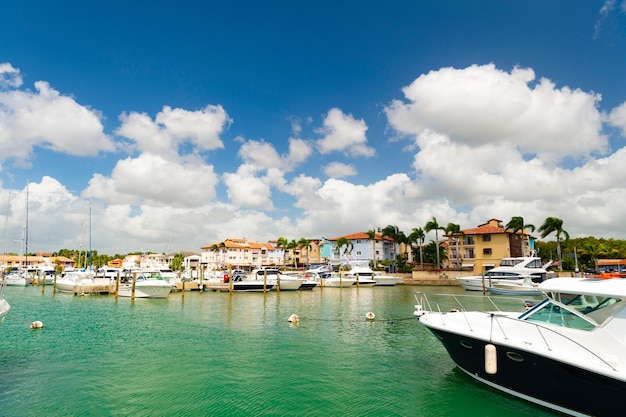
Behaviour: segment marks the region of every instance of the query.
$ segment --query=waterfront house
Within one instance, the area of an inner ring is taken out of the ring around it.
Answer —
[[[376,233],[373,239],[369,239],[369,235],[365,232],[359,232],[351,234],[327,239],[330,244],[329,256],[329,260],[332,265],[345,264],[349,261],[360,261],[358,262],[368,261],[377,262],[383,260],[393,261],[399,252],[399,248],[398,243],[394,242],[392,238],[382,235],[382,233]],[[344,238],[350,242],[351,246],[350,248],[336,246],[340,238]],[[348,248],[350,253],[345,253]]]
[[[502,258],[513,257],[530,256],[534,249],[534,238],[526,231],[518,231],[514,233],[503,226],[501,220],[495,219],[490,220],[473,228],[461,230],[460,233],[447,235],[447,267],[454,269],[463,269],[477,273],[481,273],[498,266]]]
[[[251,242],[244,238],[228,238],[221,242],[201,247],[201,263],[204,268],[209,270],[214,269],[243,268],[248,270],[262,266],[278,265],[282,263],[282,249],[277,248],[270,243]]]

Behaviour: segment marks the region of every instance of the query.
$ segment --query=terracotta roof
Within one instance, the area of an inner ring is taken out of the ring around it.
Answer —
[[[369,235],[365,232],[359,232],[348,235],[346,235],[328,239],[326,240],[332,241],[336,241],[342,238],[344,238],[348,240],[356,240],[360,239],[363,240],[367,240],[369,239]],[[394,240],[387,236],[382,236],[382,233],[376,233],[375,236],[375,240],[386,240],[391,241]]]
[[[476,228],[461,230],[465,235],[488,234],[494,234],[505,233],[506,231],[504,227],[500,227],[489,225],[482,225]]]

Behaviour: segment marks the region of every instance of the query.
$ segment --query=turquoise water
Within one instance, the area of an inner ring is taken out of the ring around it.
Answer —
[[[196,292],[174,293],[164,300],[116,298],[112,296],[75,296],[37,287],[8,287],[5,296],[13,308],[0,328],[0,416],[430,416],[554,416],[550,412],[483,387],[456,369],[440,343],[412,317],[415,291],[429,290],[441,292],[443,288],[399,286],[350,289],[325,288],[302,292],[242,293]],[[29,323],[40,319],[46,327],[41,330],[29,330]],[[286,321],[291,314],[297,314],[301,321],[295,326]],[[375,312],[376,321],[366,321],[366,312]]]

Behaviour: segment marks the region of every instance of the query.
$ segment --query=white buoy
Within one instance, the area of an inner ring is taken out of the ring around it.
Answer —
[[[486,344],[485,347],[485,372],[492,375],[497,373],[497,362],[496,347],[492,344]]]
[[[375,319],[375,314],[372,312],[367,312],[366,315],[366,320],[369,320],[370,321]]]
[[[30,324],[30,329],[42,329],[44,326],[42,321],[35,321]]]
[[[296,314],[292,314],[288,319],[289,322],[292,323],[297,323],[299,322],[299,318]]]

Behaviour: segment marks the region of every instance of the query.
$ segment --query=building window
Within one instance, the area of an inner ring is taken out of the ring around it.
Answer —
[[[487,241],[491,241],[491,235],[482,235],[482,241],[486,242]]]
[[[491,255],[492,253],[492,249],[490,248],[484,248],[483,251],[483,255]]]
[[[469,236],[464,239],[464,245],[472,245],[474,244],[474,240],[473,236]]]
[[[468,259],[473,259],[474,257],[474,250],[472,249],[466,249],[465,252],[465,258]]]

